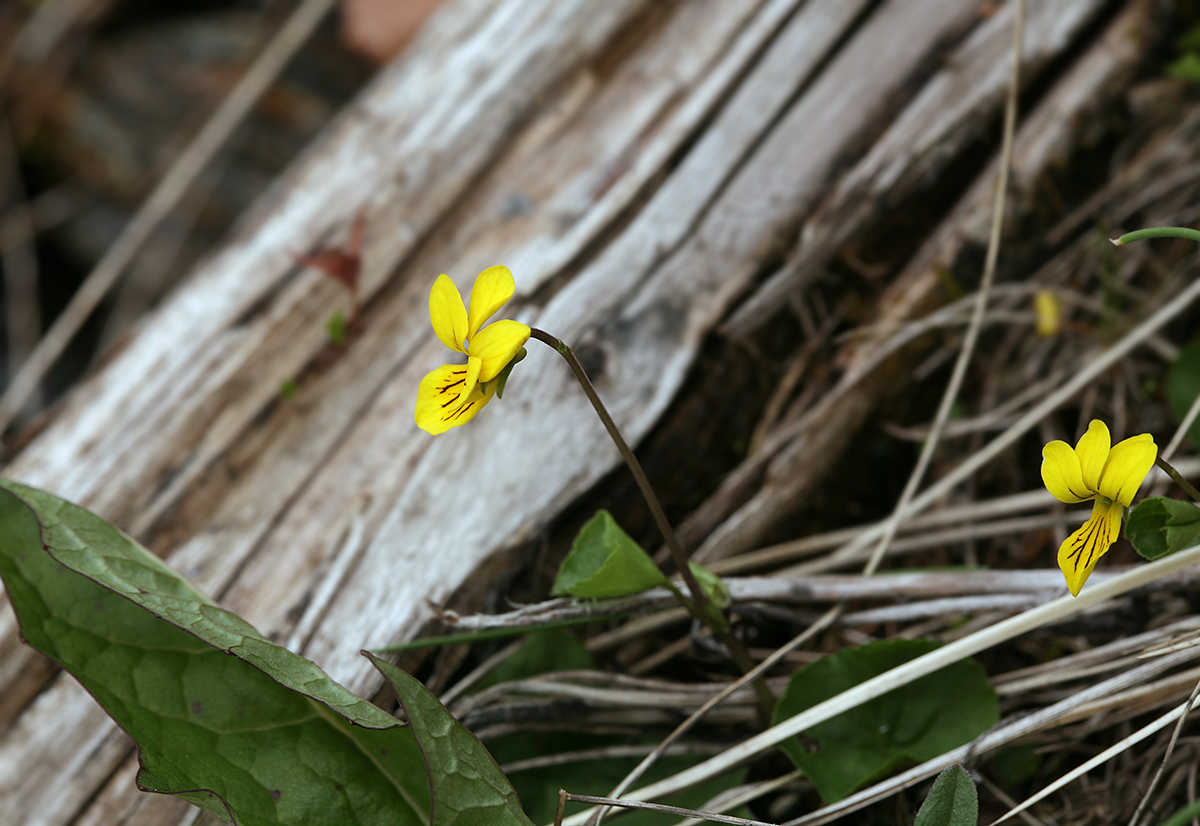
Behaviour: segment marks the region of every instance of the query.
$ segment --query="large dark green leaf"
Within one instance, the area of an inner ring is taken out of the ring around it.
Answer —
[[[69,670],[139,746],[141,762],[137,783],[146,790],[176,795],[245,826],[280,824],[394,826],[429,823],[430,800],[425,759],[409,727],[330,680],[317,666],[268,641],[244,621],[212,603],[139,545],[93,514],[47,494],[15,483],[0,481],[0,572],[26,641]],[[488,809],[487,823],[527,825],[521,816]]]
[[[803,733],[810,747],[795,738],[779,746],[811,780],[827,803],[840,800],[860,786],[908,761],[923,762],[968,742],[998,721],[998,702],[982,668],[972,660],[963,660],[905,685],[817,725]],[[847,649],[806,666],[792,677],[775,710],[775,723],[779,722],[938,647],[933,641],[898,639]]]

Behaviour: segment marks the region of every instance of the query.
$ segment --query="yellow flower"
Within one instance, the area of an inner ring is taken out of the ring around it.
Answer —
[[[511,272],[504,266],[493,266],[482,272],[477,278],[472,291],[469,312],[453,282],[444,274],[439,276],[431,290],[429,302],[431,320],[435,333],[446,346],[467,356],[467,364],[445,365],[427,374],[419,385],[415,414],[417,426],[435,435],[471,420],[496,394],[501,382],[496,380],[519,355],[530,334],[530,327],[512,320],[500,320],[484,328],[484,324],[514,295],[515,285]]]
[[[1056,335],[1061,328],[1062,314],[1060,303],[1057,297],[1052,291],[1045,289],[1040,289],[1035,293],[1034,302],[1036,321],[1036,332],[1038,336],[1047,337]]]
[[[1094,568],[1097,561],[1120,536],[1122,513],[1128,507],[1156,459],[1157,448],[1150,434],[1143,434],[1129,438],[1110,448],[1111,438],[1106,424],[1094,419],[1073,450],[1066,442],[1055,440],[1043,448],[1042,479],[1054,497],[1066,504],[1095,500],[1091,517],[1062,543],[1058,552],[1058,562],[1073,595],[1077,596]]]

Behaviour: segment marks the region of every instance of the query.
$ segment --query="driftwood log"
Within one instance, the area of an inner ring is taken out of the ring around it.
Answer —
[[[439,603],[474,608],[503,584],[512,550],[525,544],[620,461],[564,365],[534,344],[499,401],[469,426],[433,439],[415,428],[412,412],[417,382],[446,355],[429,326],[425,301],[434,276],[446,271],[464,290],[482,268],[503,262],[517,275],[514,317],[553,332],[586,354],[600,392],[632,443],[641,440],[672,405],[706,336],[748,336],[783,308],[850,241],[931,182],[966,149],[992,146],[1006,81],[1012,7],[990,0],[655,2],[648,0],[460,0],[444,6],[400,59],[379,75],[177,293],[120,344],[9,462],[7,475],[82,504],[121,526],[222,603],[364,696],[378,689],[378,677],[358,651],[412,638]],[[11,612],[0,613],[0,822],[16,824],[193,823],[190,806],[136,792],[134,749],[78,685],[21,645]],[[1079,135],[1128,80],[1150,34],[1151,2],[1131,0],[1102,23],[1100,0],[1030,3],[1023,60],[1024,82],[1044,87],[1018,134],[1013,209],[1020,215],[1045,169],[1069,154]],[[752,548],[817,484],[892,384],[878,378],[880,332],[846,345],[842,383],[805,416],[783,421],[683,526],[686,544],[713,558]],[[994,169],[986,166],[907,267],[889,286],[878,322],[901,323],[937,304],[935,269],[983,239]],[[360,210],[366,212],[362,331],[330,359],[324,322],[345,297],[332,281],[297,263],[297,255],[343,241]]]

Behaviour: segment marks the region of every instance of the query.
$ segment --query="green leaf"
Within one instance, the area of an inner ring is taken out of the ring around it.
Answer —
[[[917,815],[914,826],[976,826],[978,822],[978,799],[975,785],[967,771],[960,765],[956,764],[944,770],[938,777]]]
[[[428,765],[432,804],[432,822],[440,826],[499,826],[503,824],[533,825],[523,812],[515,791],[483,744],[453,717],[450,713],[420,682],[400,669],[367,653],[368,657],[393,686],[409,720],[411,729]]]
[[[1042,767],[1045,760],[1038,747],[1032,744],[1020,744],[996,750],[986,761],[986,774],[1005,789],[1015,787],[1031,779]]]
[[[1166,394],[1172,413],[1181,422],[1200,392],[1200,341],[1196,341],[1183,348],[1169,369],[1166,384]],[[1189,428],[1188,435],[1194,445],[1200,446],[1200,418]]]
[[[600,510],[581,530],[559,571],[552,590],[553,595],[586,598],[609,598],[629,595],[668,583],[666,578],[642,548],[621,529],[608,511]]]
[[[1186,826],[1192,822],[1195,817],[1200,816],[1200,801],[1196,801],[1183,808],[1178,810],[1168,818],[1161,822],[1161,826]]]
[[[1187,80],[1194,83],[1200,83],[1200,56],[1194,52],[1188,52],[1169,65],[1166,71],[1169,75]]]
[[[1143,500],[1130,511],[1125,533],[1140,555],[1152,560],[1189,548],[1200,542],[1200,508],[1190,502],[1161,497],[1150,497]]]
[[[974,661],[964,659],[810,728],[802,735],[810,745],[807,749],[797,737],[779,746],[812,781],[827,804],[842,799],[857,788],[904,763],[925,761],[966,743],[996,723],[999,717],[997,698],[982,668]],[[874,643],[855,649],[847,649],[805,667],[792,677],[773,715],[776,724],[863,682],[939,647],[933,641],[901,639]]]
[[[411,728],[330,680],[316,665],[266,640],[246,622],[212,603],[145,549],[90,512],[24,485],[0,481],[0,572],[26,641],[68,670],[138,744],[141,767],[136,780],[145,790],[177,795],[244,826],[295,824],[342,826],[394,826],[429,823],[430,800],[425,759]],[[493,823],[526,824],[519,816],[489,817]]]
[[[291,401],[295,399],[299,391],[299,383],[294,379],[289,378],[280,383],[279,392],[280,397],[285,401]]]
[[[341,347],[346,344],[348,337],[348,325],[346,317],[341,310],[336,310],[331,316],[326,323],[326,331],[329,341],[336,347]]]

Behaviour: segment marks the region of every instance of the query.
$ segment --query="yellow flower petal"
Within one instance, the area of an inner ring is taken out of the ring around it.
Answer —
[[[515,291],[515,281],[509,269],[503,266],[493,266],[483,271],[477,278],[473,287],[470,302],[468,331],[467,336],[472,342],[484,324],[506,303],[511,299]]]
[[[1133,498],[1155,461],[1157,453],[1157,448],[1150,434],[1141,434],[1122,441],[1111,449],[1097,489],[1102,495],[1127,507],[1131,504]]]
[[[500,320],[488,326],[473,336],[470,342],[469,353],[472,360],[478,358],[482,365],[478,375],[478,382],[489,382],[499,374],[512,360],[529,339],[531,330],[528,326],[512,320]]]
[[[1098,492],[1101,473],[1108,458],[1111,439],[1107,426],[1099,420],[1092,420],[1086,433],[1080,438],[1075,450],[1079,458],[1084,483],[1091,492]]]
[[[1057,560],[1073,596],[1077,596],[1100,558],[1119,537],[1120,533],[1122,507],[1117,503],[1097,500],[1090,518],[1064,541],[1059,548]]]
[[[420,428],[434,435],[440,434],[451,428],[469,422],[491,399],[496,391],[494,387],[486,392],[477,384],[471,392],[465,392],[466,384],[467,365],[444,365],[426,375],[419,386],[414,419]]]
[[[1034,302],[1036,321],[1036,334],[1043,337],[1053,336],[1059,332],[1061,325],[1062,313],[1060,303],[1056,295],[1052,291],[1045,289],[1040,289],[1035,293]]]
[[[467,312],[458,289],[447,275],[443,274],[436,279],[430,294],[429,307],[433,329],[440,340],[449,348],[461,352],[466,352],[463,342],[468,338]]]
[[[1079,458],[1075,450],[1063,441],[1054,440],[1047,444],[1043,449],[1043,460],[1041,471],[1044,484],[1053,496],[1060,501],[1068,503],[1077,503],[1094,498],[1094,492],[1088,489],[1084,482]]]

